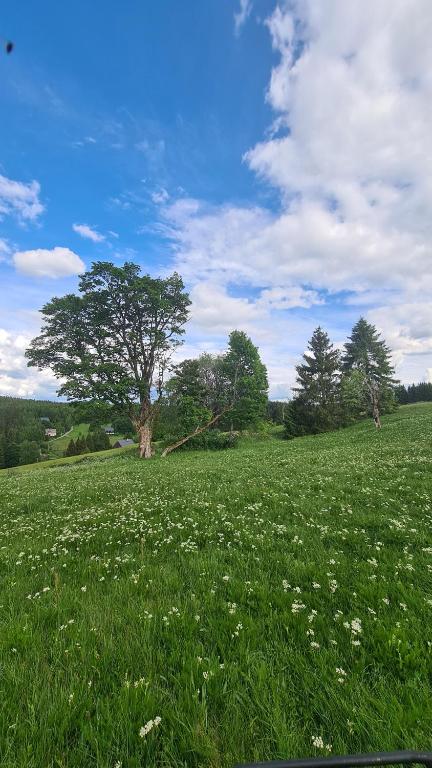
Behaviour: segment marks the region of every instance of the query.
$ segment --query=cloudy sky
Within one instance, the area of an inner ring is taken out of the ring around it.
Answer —
[[[56,384],[50,374],[27,369],[22,352],[39,327],[38,309],[53,296],[76,290],[77,276],[94,260],[135,261],[154,276],[176,270],[183,275],[194,304],[181,356],[222,349],[230,329],[245,329],[257,344],[269,369],[272,397],[287,397],[294,380],[293,368],[314,328],[321,323],[340,346],[361,313],[376,324],[393,350],[398,376],[404,382],[432,380],[432,4],[431,0],[278,0],[214,0],[154,1],[76,0],[72,3],[44,0],[30,4],[8,3],[0,12],[0,35],[16,42],[13,54],[0,53],[0,394],[53,397]]]

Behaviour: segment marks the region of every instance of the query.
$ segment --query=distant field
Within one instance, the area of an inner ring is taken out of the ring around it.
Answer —
[[[89,428],[89,424],[85,423],[80,423],[82,424],[75,425],[70,432],[60,437],[49,441],[49,446],[50,454],[54,457],[62,457],[71,439],[75,440],[80,436],[87,436]]]
[[[335,433],[285,442],[275,437],[222,453],[184,453],[143,463],[131,453],[108,460],[66,464],[54,469],[0,476],[0,768],[226,768],[235,762],[404,748],[432,750],[432,404],[403,407],[386,419],[380,433],[369,421]],[[141,730],[158,716],[160,723]]]
[[[81,423],[73,427],[71,431],[60,437],[49,441],[49,452],[53,459],[63,457],[65,451],[71,439],[75,440],[80,436],[86,437],[88,433],[90,424],[86,423]],[[124,435],[109,435],[110,445],[114,445],[117,440],[121,439]]]

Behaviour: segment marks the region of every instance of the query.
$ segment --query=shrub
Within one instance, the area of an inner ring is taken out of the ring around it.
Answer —
[[[224,432],[214,429],[202,433],[192,438],[182,446],[181,446],[179,450],[212,450],[210,451],[224,450],[236,447],[238,444],[238,434],[234,433]]]

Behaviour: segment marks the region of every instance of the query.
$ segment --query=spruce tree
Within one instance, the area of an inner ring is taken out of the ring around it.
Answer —
[[[364,386],[364,396],[377,427],[381,427],[380,414],[393,409],[395,401],[394,394],[394,386],[397,382],[394,378],[394,369],[391,363],[391,354],[389,349],[380,337],[376,328],[361,317],[354,326],[348,341],[345,346],[345,350],[342,360],[342,369],[347,376],[356,371],[361,374]]]
[[[77,454],[75,442],[72,438],[68,444],[67,448],[64,452],[64,456],[66,457],[73,456]]]
[[[6,442],[4,452],[4,463],[6,468],[14,467],[19,465],[19,455],[20,451],[19,444],[14,442]]]
[[[303,362],[296,367],[298,386],[292,389],[296,393],[288,412],[285,431],[287,437],[299,434],[316,433],[333,429],[339,425],[339,376],[340,360],[338,351],[334,348],[327,334],[320,326],[314,332],[308,346],[308,351],[303,356]]]
[[[76,453],[77,455],[87,453],[87,449],[86,440],[84,436],[83,435],[79,435],[76,441],[75,445],[76,449]]]
[[[31,441],[25,440],[20,444],[19,457],[19,461],[20,465],[31,464],[37,462],[40,456],[40,449],[38,443],[35,441]]]

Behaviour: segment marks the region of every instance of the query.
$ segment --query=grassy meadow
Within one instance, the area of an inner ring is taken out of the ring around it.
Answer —
[[[5,768],[126,768],[223,767],[246,761],[403,748],[432,749],[432,405],[405,406],[384,420],[381,433],[368,421],[339,432],[285,442],[273,436],[221,453],[184,453],[142,462],[131,452],[113,458],[0,477],[0,767]]]

